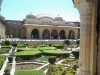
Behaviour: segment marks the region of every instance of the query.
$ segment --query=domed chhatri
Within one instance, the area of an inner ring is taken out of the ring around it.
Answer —
[[[62,21],[64,19],[58,15],[58,17],[55,17],[55,21]]]
[[[35,16],[31,13],[27,15],[26,18],[27,19],[36,19],[36,16]]]

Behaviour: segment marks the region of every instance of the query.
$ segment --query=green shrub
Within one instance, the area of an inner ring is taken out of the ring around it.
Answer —
[[[54,64],[50,64],[48,68],[48,70],[47,75],[61,75],[60,71],[59,70]]]
[[[69,40],[65,40],[64,42],[67,46],[68,44],[69,46],[70,42]]]
[[[17,47],[17,44],[15,43],[11,45],[14,47]]]
[[[79,46],[80,44],[80,40],[77,40],[76,42]]]
[[[8,57],[9,63],[12,63],[13,59],[13,57]]]
[[[6,68],[3,75],[10,75],[10,72],[8,68]]]
[[[55,64],[57,57],[55,56],[50,56],[48,59],[49,63],[51,64]]]
[[[7,40],[5,41],[4,42],[5,45],[10,45],[10,41]]]
[[[77,60],[79,57],[79,51],[72,51],[72,53],[75,57]]]

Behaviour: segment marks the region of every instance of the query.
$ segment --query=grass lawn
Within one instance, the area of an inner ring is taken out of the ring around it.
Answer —
[[[14,75],[45,75],[43,71],[41,70],[32,70],[28,71],[16,71]]]

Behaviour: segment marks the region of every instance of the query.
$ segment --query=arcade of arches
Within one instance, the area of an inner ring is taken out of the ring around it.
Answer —
[[[59,34],[58,31],[55,29],[50,32],[50,30],[46,29],[44,29],[42,34],[42,38],[45,39],[59,39],[57,38],[62,39],[66,39],[66,32],[64,30],[60,30]],[[37,29],[33,29],[31,33],[31,38],[34,39],[40,39],[39,35],[41,35],[39,33],[41,32]],[[70,30],[68,34],[68,39],[75,39],[75,32],[72,30]],[[76,38],[78,37],[77,35]]]
[[[27,31],[29,29],[29,30],[28,35],[29,33],[28,38],[31,39],[79,39],[78,36],[79,38],[79,34],[77,33],[79,33],[77,29],[71,29],[73,30],[69,29],[66,31],[65,28],[64,28],[60,30],[59,28],[59,30],[55,28],[56,29],[42,29],[42,27],[40,31],[39,28],[35,28],[31,29],[30,27],[30,29],[28,27]],[[63,29],[64,29],[64,30],[63,31]],[[26,31],[26,33],[27,33],[27,32]]]
[[[78,75],[100,75],[100,37],[99,39],[100,35],[100,21],[99,23],[100,17],[100,11],[96,11],[99,10],[100,10],[100,0],[73,0],[76,8],[77,8],[80,14],[80,21],[81,19],[80,28],[80,41],[81,39],[80,46],[80,57],[79,62],[80,60],[79,69]],[[60,30],[62,27],[57,29],[58,31],[59,29],[58,33],[56,30],[54,34],[52,34],[53,27],[50,29],[46,29],[43,25],[42,28],[37,28],[34,26],[36,28],[32,28],[34,27],[30,25],[24,25],[24,26],[26,29],[26,37],[29,38],[37,38],[35,37],[44,38],[59,38],[59,36],[61,36],[60,38],[69,38],[65,30],[63,30],[65,29],[62,29],[61,33]],[[48,23],[48,25],[52,24],[53,19],[50,19],[50,21],[46,20],[46,22],[41,20],[41,19],[40,17],[41,22],[46,23]],[[72,34],[68,35],[72,37],[70,38],[74,38],[74,34],[73,31],[70,31],[70,32]],[[57,20],[62,20],[61,18],[55,18],[56,22],[53,22],[57,24],[55,25],[58,25]],[[34,21],[29,20],[32,25],[32,23]],[[34,17],[28,17],[31,18],[37,18],[33,16]],[[62,36],[62,33],[66,33],[64,34]],[[63,22],[59,22],[63,24]],[[41,24],[40,21],[39,23]],[[64,28],[66,27],[63,27]],[[35,32],[37,33],[34,33]]]

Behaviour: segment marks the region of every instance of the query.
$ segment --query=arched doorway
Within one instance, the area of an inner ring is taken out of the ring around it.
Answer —
[[[39,31],[37,29],[33,29],[31,34],[31,38],[34,39],[39,39]]]
[[[46,29],[44,30],[42,35],[43,39],[49,39],[50,37],[50,31]]]
[[[51,34],[51,38],[54,39],[58,39],[58,31],[56,30],[52,30]]]
[[[63,30],[62,29],[59,33],[60,39],[66,39],[65,31]]]
[[[75,39],[75,34],[73,30],[70,30],[69,32],[68,39]]]

